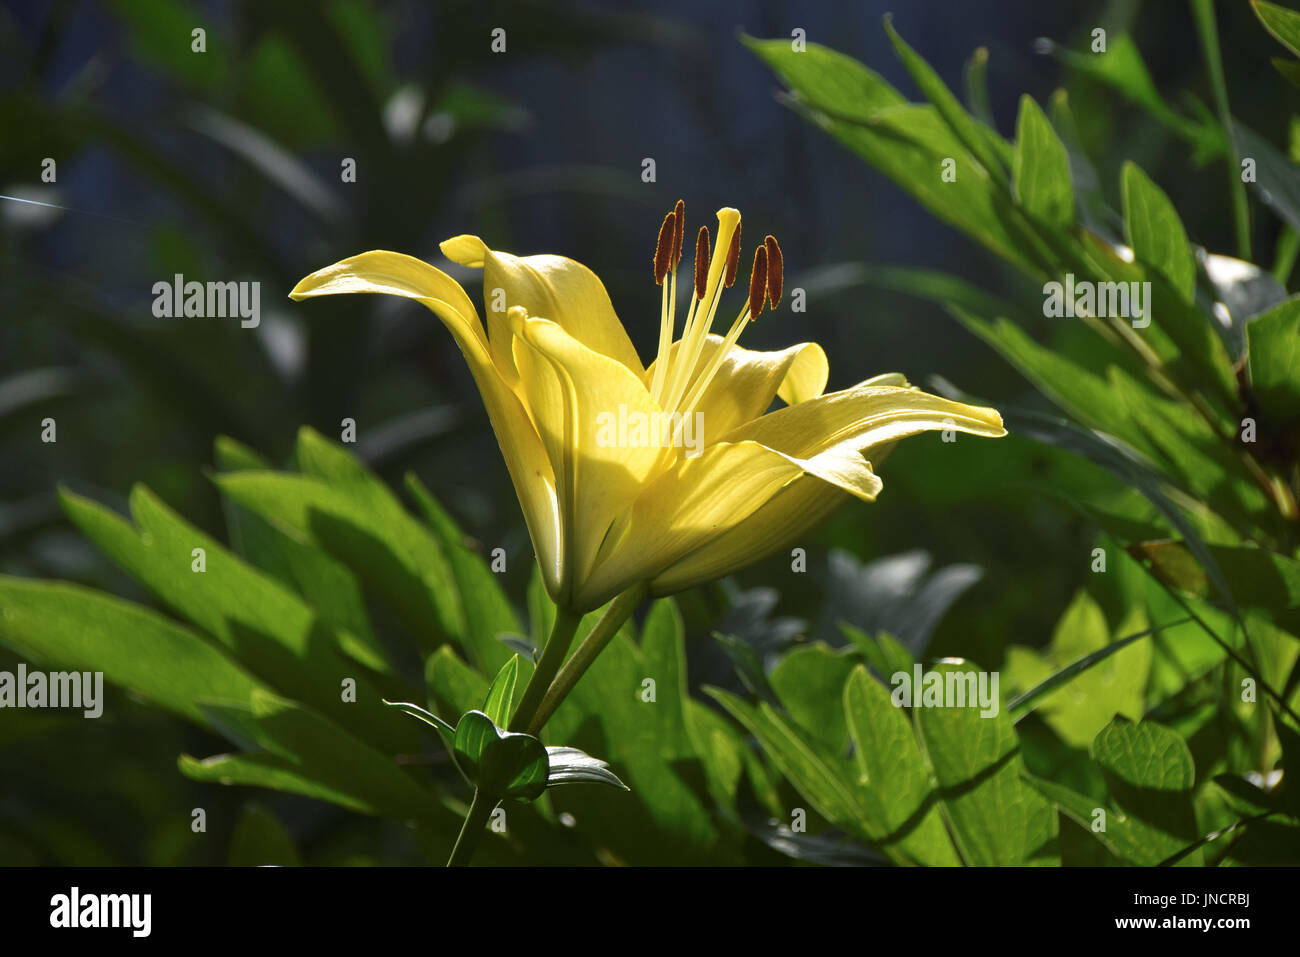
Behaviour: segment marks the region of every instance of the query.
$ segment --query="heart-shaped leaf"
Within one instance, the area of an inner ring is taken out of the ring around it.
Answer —
[[[607,763],[573,747],[554,746],[546,748],[549,764],[549,771],[546,780],[546,787],[572,783],[601,783],[625,790],[631,790],[610,769]]]
[[[453,751],[457,764],[475,786],[486,793],[531,800],[540,795],[547,785],[548,759],[546,750],[535,736],[503,731],[482,711],[471,711],[462,715],[456,726],[453,742]]]

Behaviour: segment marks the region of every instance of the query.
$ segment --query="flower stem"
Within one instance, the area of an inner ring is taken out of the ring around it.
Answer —
[[[539,660],[510,721],[509,731],[521,731],[527,727],[563,662],[581,621],[582,616],[563,608],[557,607],[552,629]]]
[[[484,830],[486,824],[500,799],[491,797],[476,789],[469,809],[447,864],[448,867],[468,866]]]
[[[536,735],[596,658],[630,616],[646,593],[645,585],[637,585],[617,596],[600,619],[552,681],[540,703],[525,725],[527,733]],[[517,721],[523,709],[515,714]]]

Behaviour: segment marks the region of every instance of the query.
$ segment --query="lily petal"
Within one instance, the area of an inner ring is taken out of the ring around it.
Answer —
[[[651,398],[640,377],[618,361],[588,348],[556,323],[542,318],[524,317],[519,309],[512,311],[516,341],[514,354],[521,376],[524,396],[562,492],[560,510],[565,542],[564,556],[570,581],[581,581],[592,567],[598,549],[617,517],[625,513],[654,474],[671,466],[679,452],[660,444],[630,442],[619,434],[619,420],[643,422],[647,429],[660,420],[661,410]],[[557,600],[569,601],[570,596],[556,595]],[[566,501],[564,495],[581,496]]]
[[[882,486],[860,453],[833,449],[807,460],[789,456],[752,442],[714,444],[696,458],[684,458],[648,485],[631,509],[616,522],[605,541],[578,598],[598,605],[635,581],[649,581],[677,561],[741,525],[789,484],[806,474],[815,475],[822,494],[837,498],[839,488],[871,502]]]
[[[452,238],[441,244],[444,255],[464,266],[484,269],[484,292],[488,321],[488,333],[494,355],[500,361],[510,357],[510,329],[506,317],[510,308],[517,306],[524,308],[529,316],[546,318],[558,324],[573,338],[591,350],[615,359],[640,376],[644,370],[638,355],[616,313],[601,280],[587,267],[573,260],[554,255],[516,256],[491,249],[477,236],[463,235]],[[504,290],[505,308],[496,311],[497,289]]]
[[[289,295],[296,300],[332,294],[379,293],[414,299],[432,310],[450,331],[466,359],[486,407],[524,514],[545,581],[557,586],[561,542],[555,476],[542,441],[521,402],[494,366],[476,309],[464,290],[448,275],[417,258],[393,252],[372,251],[337,262],[304,278]]]
[[[818,343],[804,342],[780,351],[759,351],[733,346],[713,379],[705,390],[696,407],[707,443],[720,440],[734,429],[764,413],[778,395],[786,404],[794,404],[822,395],[830,372],[826,356]],[[692,377],[709,366],[723,343],[723,337],[709,334]],[[680,340],[672,344],[669,362],[675,361],[681,344]],[[647,371],[645,381],[651,382],[657,359]]]
[[[825,481],[813,475],[802,475],[784,486],[757,510],[738,525],[683,556],[656,575],[649,586],[655,597],[675,593],[698,584],[726,576],[796,542],[800,536],[819,523],[850,498],[849,494],[827,486]]]
[[[925,393],[913,388],[876,384],[882,376],[853,387],[771,412],[733,430],[724,440],[729,442],[754,441],[794,456],[809,457],[834,449],[862,451],[870,460],[871,451],[922,431],[950,429],[995,438],[1006,434],[1000,415],[992,409],[967,405]]]

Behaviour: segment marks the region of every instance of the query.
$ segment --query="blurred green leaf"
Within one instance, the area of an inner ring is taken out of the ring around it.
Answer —
[[[1144,693],[1150,672],[1153,652],[1151,642],[1137,643],[1132,635],[1111,643],[1110,629],[1100,606],[1086,591],[1079,590],[1057,624],[1046,654],[1013,645],[1007,649],[1006,678],[1020,688],[1036,686],[1037,711],[1068,746],[1085,749],[1116,713],[1140,720],[1145,712]],[[1140,609],[1135,609],[1119,629],[1121,633],[1149,634]],[[1050,693],[1043,685],[1055,680]],[[1024,702],[1014,701],[1009,709]]]
[[[64,490],[59,497],[68,516],[116,562],[173,608],[223,644],[247,668],[286,693],[312,704],[323,711],[393,743],[414,741],[403,725],[394,722],[370,681],[339,657],[340,641],[298,597],[256,571],[199,530],[182,520],[146,489],[139,485],[130,496],[135,527],[96,503]],[[355,682],[355,701],[344,700],[340,686],[345,677]],[[203,549],[203,570],[197,570],[195,549]]]
[[[139,605],[76,585],[0,576],[0,640],[19,654],[61,669],[103,672],[106,680],[203,726],[209,722],[195,703],[198,699],[214,697],[243,701],[261,686],[253,676],[191,630]]]
[[[1187,302],[1192,301],[1195,285],[1195,263],[1181,219],[1169,198],[1136,164],[1127,161],[1122,170],[1122,189],[1126,234],[1138,260],[1158,270]]]
[[[1251,0],[1252,6],[1257,16],[1271,34],[1295,55],[1300,57],[1300,14],[1295,11],[1264,0]]]
[[[1264,414],[1271,423],[1284,424],[1300,420],[1300,300],[1291,299],[1255,318],[1246,326],[1249,354],[1250,387]]]
[[[201,761],[184,754],[179,761],[182,772],[194,779],[228,784],[248,784],[296,793],[331,802],[362,813],[418,820],[446,827],[455,816],[437,795],[421,786],[386,755],[372,748],[324,716],[296,702],[259,689],[252,694],[248,704],[211,700],[202,703],[203,712],[224,735],[243,744],[247,753],[217,756]]]
[[[273,814],[255,803],[246,807],[236,824],[232,838],[228,862],[232,866],[299,866],[301,862],[292,838]]]
[[[1074,196],[1071,184],[1069,155],[1041,109],[1031,96],[1021,97],[1017,126],[1013,178],[1015,194],[1027,214],[1053,227],[1065,229],[1072,225],[1074,214]]]
[[[414,475],[408,474],[406,481],[407,488],[444,549],[456,584],[465,618],[464,644],[466,652],[472,655],[476,664],[485,672],[498,668],[509,658],[510,650],[501,643],[501,636],[521,632],[521,626],[496,574],[492,572],[484,558],[469,547],[465,537],[451,517]]]

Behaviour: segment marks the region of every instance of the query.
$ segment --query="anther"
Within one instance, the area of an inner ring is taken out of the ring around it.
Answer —
[[[684,201],[679,199],[674,208],[674,215],[675,219],[673,248],[674,252],[671,268],[676,269],[682,258],[685,218]]]
[[[764,245],[767,256],[767,287],[768,297],[772,310],[776,309],[781,299],[783,288],[783,256],[776,238],[769,234],[765,239]]]
[[[662,285],[672,263],[672,251],[676,228],[675,223],[676,217],[673,211],[666,215],[659,231],[653,266],[656,285]]]
[[[697,236],[695,259],[695,295],[698,300],[703,300],[706,292],[708,269],[711,257],[710,242],[710,235],[707,226],[702,226]]]
[[[749,321],[755,320],[760,313],[763,307],[768,288],[768,261],[767,250],[765,246],[758,246],[755,253],[749,293]]]
[[[734,284],[737,275],[741,238],[741,225],[738,220],[727,254],[724,284],[728,289]]]

